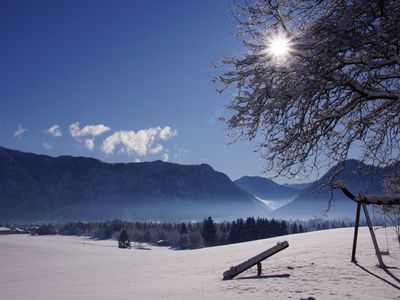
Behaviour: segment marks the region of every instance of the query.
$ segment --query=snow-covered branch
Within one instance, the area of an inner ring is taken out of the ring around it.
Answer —
[[[232,115],[226,121],[234,136],[258,141],[258,148],[267,162],[266,169],[291,177],[301,174],[308,174],[316,165],[322,152],[331,162],[341,162],[348,158],[349,151],[355,144],[363,150],[360,159],[381,165],[386,165],[400,161],[400,0],[373,2],[364,0],[356,1],[291,1],[277,0],[273,1],[248,1],[232,10],[239,27],[237,35],[248,51],[241,57],[233,57],[222,62],[231,69],[215,78],[224,89],[234,89],[238,96],[227,106]],[[290,47],[289,56],[277,61],[267,53],[271,37],[281,34],[289,40]]]

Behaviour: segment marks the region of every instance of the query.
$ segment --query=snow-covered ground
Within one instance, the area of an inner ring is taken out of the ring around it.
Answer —
[[[390,256],[384,256],[385,263],[392,268],[385,270],[376,267],[377,262],[368,230],[363,227],[360,232],[357,258],[360,266],[350,263],[353,230],[348,228],[307,233],[245,243],[194,250],[179,251],[158,247],[150,247],[152,250],[118,249],[115,241],[96,241],[81,237],[10,235],[0,236],[0,299],[298,299],[312,297],[316,299],[400,299],[400,249],[392,235],[389,237]],[[263,275],[257,279],[255,268],[248,270],[236,279],[226,281],[222,280],[222,273],[231,266],[239,263],[283,240],[289,241],[289,248],[264,261],[263,266]],[[377,230],[380,243],[385,249],[384,230]]]

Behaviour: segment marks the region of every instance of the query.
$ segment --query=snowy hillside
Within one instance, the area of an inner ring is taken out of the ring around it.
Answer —
[[[392,268],[385,271],[375,266],[377,262],[367,227],[360,230],[358,254],[359,266],[350,263],[353,230],[350,228],[291,235],[284,237],[210,248],[183,251],[154,247],[150,250],[126,249],[117,249],[115,241],[96,241],[79,237],[51,236],[34,237],[25,235],[12,235],[0,236],[0,290],[2,299],[260,299],[298,299],[310,297],[317,299],[400,299],[400,249],[393,237],[389,237],[391,256],[384,256],[385,263]],[[231,266],[239,263],[283,240],[289,241],[289,248],[264,261],[262,277],[256,278],[256,269],[251,269],[229,281],[222,281],[222,273]],[[384,235],[383,230],[377,230],[378,239],[383,247]]]

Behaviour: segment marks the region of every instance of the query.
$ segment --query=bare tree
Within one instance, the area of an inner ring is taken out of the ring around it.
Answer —
[[[399,161],[400,153],[400,0],[367,1],[315,0],[306,1],[266,0],[262,1],[241,1],[233,4],[232,13],[238,25],[237,36],[247,50],[242,56],[223,59],[221,73],[216,79],[220,91],[234,89],[236,95],[228,107],[231,114],[226,121],[234,137],[258,141],[258,149],[266,161],[266,171],[274,170],[277,174],[292,177],[299,174],[307,175],[322,163],[320,158],[324,156],[328,164],[346,161],[353,146],[361,149],[360,160],[376,165],[385,166]],[[281,53],[275,51],[274,47],[281,47]]]

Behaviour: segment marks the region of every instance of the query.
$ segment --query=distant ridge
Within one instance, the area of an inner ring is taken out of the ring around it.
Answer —
[[[91,158],[66,156],[54,157],[23,152],[0,147],[0,221],[83,220],[101,220],[114,218],[146,220],[192,220],[212,216],[216,218],[228,218],[252,216],[266,216],[269,211],[267,207],[254,197],[237,187],[225,174],[216,171],[207,164],[195,165],[182,165],[160,161],[137,163],[107,163]]]
[[[275,215],[282,217],[300,218],[321,217],[326,211],[326,216],[332,218],[354,218],[356,204],[345,196],[340,190],[331,190],[329,183],[332,174],[339,170],[340,166],[335,166],[328,171],[325,175],[300,192],[298,196],[291,202],[275,211]],[[384,194],[383,183],[384,179],[390,174],[400,170],[399,166],[391,166],[383,168],[368,165],[356,160],[347,160],[344,165],[344,169],[338,172],[336,180],[343,180],[351,191],[355,194],[361,193],[368,194]],[[334,199],[332,207],[327,211],[330,198]]]

